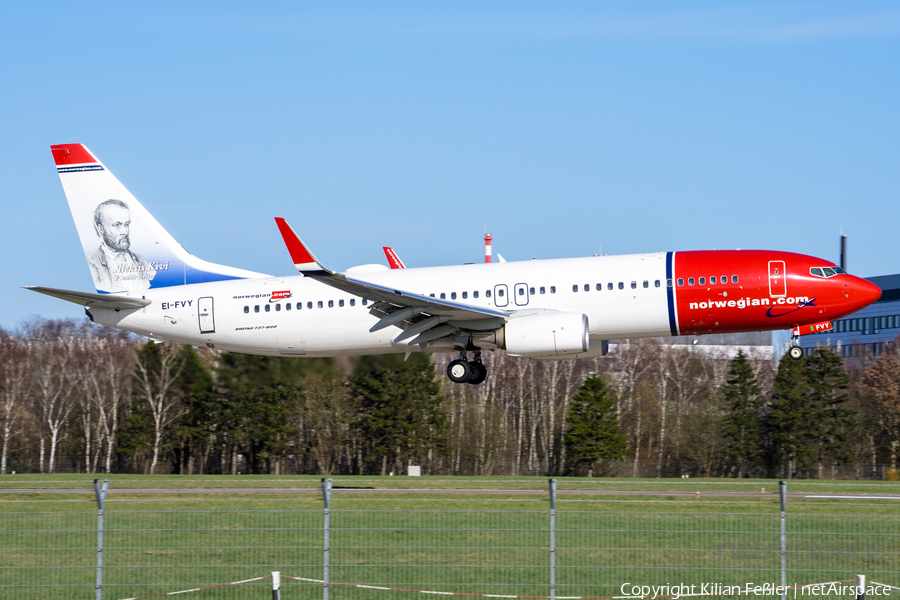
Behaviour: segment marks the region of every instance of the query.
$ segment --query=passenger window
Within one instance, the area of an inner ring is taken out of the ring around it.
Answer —
[[[699,284],[701,285],[705,285],[705,281],[706,281],[705,277],[700,277],[699,280]]]
[[[540,294],[545,294],[546,290],[544,286],[541,286],[539,289]]]
[[[572,286],[572,291],[574,292],[578,292],[578,288],[577,284]]]
[[[677,281],[677,285],[680,287],[684,285],[684,279],[682,278],[678,278]]]
[[[661,287],[661,281],[659,280],[655,280],[655,287],[657,288]],[[670,283],[671,285],[671,282]]]
[[[666,282],[667,288],[672,288],[673,286],[673,281],[671,278],[667,278]],[[680,286],[680,283],[679,284]]]
[[[643,288],[649,288],[649,281],[645,280],[643,282]]]
[[[249,313],[249,306],[244,306],[244,310],[243,310],[245,314]]]
[[[486,290],[485,294],[486,298],[490,298],[491,296],[491,292],[490,290]]]
[[[365,306],[367,305],[368,301],[368,299],[367,298],[363,298],[362,301],[362,305]]]
[[[588,292],[590,289],[590,285],[588,284],[584,284],[583,288],[585,292]]]
[[[436,294],[432,293],[431,292],[430,297],[434,298],[436,296],[434,295]]]
[[[276,304],[275,307],[276,312],[279,312],[281,310],[281,306],[280,304]]]
[[[446,294],[444,293],[440,293],[440,299],[445,300],[446,298]]]
[[[328,302],[328,306],[329,308],[333,308],[334,306],[334,302],[333,300],[329,300]]]
[[[715,276],[711,276],[710,279],[710,283],[711,285],[715,285],[717,282],[717,277]]]
[[[618,285],[618,289],[620,289],[620,290],[624,289],[624,284],[623,282],[619,282]]]
[[[302,302],[297,302],[296,304],[296,308],[297,310],[301,310],[303,305]]]
[[[355,299],[351,298],[349,301],[349,303],[351,307],[355,306]]]
[[[529,293],[530,295],[534,295],[535,293],[535,289],[534,287],[530,287],[529,289]]]
[[[596,290],[598,291],[602,291],[602,287],[603,287],[601,283],[597,283],[595,287]]]
[[[550,286],[550,292],[551,294],[555,294],[556,292],[556,287],[554,286]]]
[[[607,284],[607,289],[609,290],[613,290],[614,288],[614,284],[611,282]]]
[[[462,299],[467,299],[468,295],[468,293],[464,291],[463,293],[462,291]]]
[[[499,298],[500,297],[504,297],[505,293],[503,289],[499,289],[500,290],[497,290]]]
[[[476,291],[473,291],[473,297],[474,299],[478,299],[479,297],[479,293],[476,289]]]
[[[340,299],[338,305],[340,307],[344,307],[344,303],[345,304],[343,299]]]
[[[260,312],[259,307],[259,305],[255,305],[254,307],[254,311],[255,313],[259,313]]]
[[[733,284],[737,284],[738,282],[738,275],[732,275],[731,280],[731,281]]]
[[[291,311],[292,307],[291,303],[286,303],[285,308],[285,310]]]
[[[267,304],[266,304],[264,309],[266,313],[267,312],[270,312],[271,308],[271,305]]]
[[[524,296],[525,294],[525,289],[523,288],[518,288],[518,293],[520,296]]]
[[[688,285],[690,286],[694,286],[695,284],[695,280],[693,277],[689,277],[688,280]]]
[[[457,294],[456,292],[452,292],[451,295],[451,299],[454,300],[457,298]]]
[[[632,281],[631,284],[631,289],[636,289],[637,287],[637,283],[636,281]]]
[[[323,302],[324,301],[318,301],[317,303],[317,307],[321,309],[322,308],[324,307]]]
[[[313,308],[313,304],[310,300],[308,303],[307,301],[307,307],[308,309],[312,309]]]

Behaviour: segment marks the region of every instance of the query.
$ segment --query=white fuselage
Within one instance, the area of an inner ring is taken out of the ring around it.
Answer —
[[[420,350],[419,346],[407,347],[407,342],[393,343],[402,330],[393,326],[372,333],[368,331],[379,319],[368,312],[372,302],[302,276],[240,279],[146,290],[145,298],[153,303],[141,309],[117,311],[91,308],[93,320],[153,338],[246,353],[270,355],[301,355],[317,357],[388,353]],[[370,271],[351,269],[356,279],[445,299],[474,306],[505,309],[513,311],[548,310],[576,312],[588,315],[591,340],[666,336],[671,334],[666,295],[666,253],[661,253]]]

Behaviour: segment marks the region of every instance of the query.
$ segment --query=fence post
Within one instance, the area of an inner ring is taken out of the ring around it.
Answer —
[[[329,600],[329,550],[330,542],[329,538],[330,530],[330,505],[332,485],[333,482],[331,478],[326,479],[321,479],[324,507],[324,537],[323,560],[323,600]]]
[[[102,590],[103,580],[102,576],[103,562],[103,557],[104,509],[105,500],[108,489],[108,479],[104,479],[101,487],[98,478],[93,481],[98,509],[98,523],[97,530],[98,534],[97,551],[96,592],[96,600],[102,600]]]
[[[549,479],[550,508],[550,600],[555,600],[556,596],[556,562],[555,558],[556,542],[556,519],[555,512],[557,485],[557,479]]]
[[[857,575],[857,589],[856,600],[865,600],[866,596],[865,592],[866,580],[866,576],[862,574]]]
[[[781,574],[782,600],[786,600],[787,595],[786,552],[786,481],[779,481],[780,507],[780,543],[781,565]]]
[[[281,575],[279,571],[273,571],[272,574],[272,594],[273,600],[281,600]]]

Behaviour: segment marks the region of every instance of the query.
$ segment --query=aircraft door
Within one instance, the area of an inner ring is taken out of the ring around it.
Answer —
[[[507,306],[509,302],[508,295],[508,290],[507,285],[503,284],[499,284],[494,286],[494,305],[498,307],[503,307]]]
[[[784,261],[769,261],[768,265],[769,279],[769,284],[770,296],[775,297],[782,297],[786,296],[786,270]]]
[[[515,284],[514,293],[514,301],[517,306],[526,306],[529,301],[529,293],[527,285],[523,283]]]
[[[215,329],[213,303],[213,297],[203,297],[198,299],[198,308],[200,333],[214,333]]]

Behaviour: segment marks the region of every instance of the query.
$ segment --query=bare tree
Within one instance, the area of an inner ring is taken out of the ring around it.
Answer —
[[[149,341],[137,358],[135,374],[140,395],[148,403],[154,426],[152,457],[148,473],[154,473],[157,466],[160,446],[165,428],[181,415],[180,406],[180,399],[173,388],[184,367],[185,362],[180,346],[172,343],[155,344]]]
[[[75,368],[77,339],[72,324],[47,323],[34,331],[32,346],[34,360],[35,398],[42,422],[50,432],[50,446],[49,457],[46,464],[48,472],[55,473],[58,444],[61,440],[61,432],[75,406],[75,392],[77,388],[77,375]],[[44,472],[44,442],[42,434],[41,442],[41,472]]]
[[[0,385],[0,415],[3,419],[2,446],[0,453],[0,474],[6,474],[10,440],[15,430],[17,421],[21,418],[27,396],[31,391],[31,354],[29,346],[24,340],[12,338],[0,331]]]

